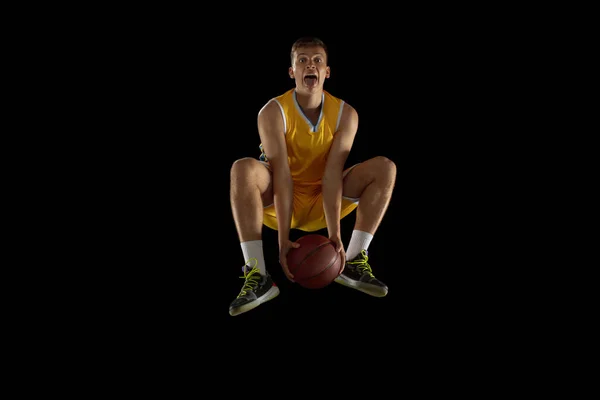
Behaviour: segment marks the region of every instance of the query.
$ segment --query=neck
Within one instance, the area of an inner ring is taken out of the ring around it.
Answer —
[[[321,105],[323,90],[318,91],[313,93],[309,93],[303,92],[296,90],[296,97],[298,102],[302,109],[308,111],[313,110],[317,110]]]

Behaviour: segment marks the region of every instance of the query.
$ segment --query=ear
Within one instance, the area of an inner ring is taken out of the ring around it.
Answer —
[[[329,78],[331,73],[330,68],[331,67],[327,67],[326,70],[326,78]]]
[[[294,79],[294,75],[293,71],[294,71],[292,67],[289,67],[289,72],[288,70],[290,78]]]

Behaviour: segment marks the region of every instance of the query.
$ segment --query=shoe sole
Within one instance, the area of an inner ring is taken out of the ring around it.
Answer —
[[[272,286],[263,296],[249,303],[243,305],[237,308],[232,310],[230,308],[229,312],[231,316],[236,316],[249,311],[268,301],[273,299],[278,296],[280,292],[277,286]]]
[[[388,294],[388,290],[375,285],[360,282],[348,279],[340,275],[334,281],[344,286],[349,287],[370,295],[374,297],[384,297]]]

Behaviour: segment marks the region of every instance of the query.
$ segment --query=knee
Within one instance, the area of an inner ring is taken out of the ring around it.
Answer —
[[[232,177],[238,176],[245,175],[250,173],[256,160],[250,157],[246,157],[237,160],[233,162],[230,173]]]
[[[373,159],[376,166],[378,176],[386,176],[393,180],[396,175],[396,165],[393,161],[388,158],[384,156],[378,156]]]

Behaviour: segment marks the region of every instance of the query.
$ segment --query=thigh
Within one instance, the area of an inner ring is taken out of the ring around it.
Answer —
[[[264,207],[273,203],[273,195],[272,174],[268,163],[249,157],[235,161],[231,173],[232,185],[244,185],[248,184],[255,185],[259,188]]]
[[[268,184],[264,188],[261,188],[261,198],[263,203],[263,207],[265,208],[273,205],[274,201],[273,185],[272,180],[273,175],[272,174],[271,168],[268,162],[262,161],[257,160],[259,164],[262,164],[258,170],[263,177],[262,179],[264,183],[264,181],[268,180]],[[266,171],[266,174],[263,172]]]
[[[374,180],[377,173],[380,162],[379,161],[379,156],[365,161],[351,167],[344,171],[343,186],[343,196],[354,199],[359,199],[367,185],[369,185]]]

